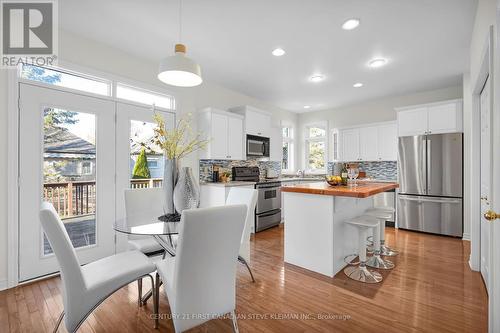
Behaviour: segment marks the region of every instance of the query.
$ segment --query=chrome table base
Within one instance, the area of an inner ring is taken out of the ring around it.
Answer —
[[[381,282],[383,278],[381,274],[375,271],[369,270],[363,265],[359,265],[355,266],[349,266],[344,269],[344,273],[350,278],[357,281],[365,283],[377,283]]]

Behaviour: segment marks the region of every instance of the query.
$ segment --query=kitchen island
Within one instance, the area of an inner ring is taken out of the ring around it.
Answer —
[[[379,193],[396,190],[398,183],[390,183],[360,182],[357,187],[337,186],[333,187],[324,182],[317,182],[286,187],[282,187],[283,202],[284,206],[285,234],[284,260],[288,263],[325,275],[332,277],[345,266],[344,257],[357,252],[358,244],[358,238],[356,230],[344,222],[348,219],[363,214],[366,209],[373,207],[373,196]]]

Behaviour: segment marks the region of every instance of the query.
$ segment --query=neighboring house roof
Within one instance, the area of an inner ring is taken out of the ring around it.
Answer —
[[[46,157],[77,158],[95,158],[96,149],[94,144],[82,138],[77,136],[66,129],[54,126],[50,126],[44,130],[44,152]]]
[[[144,137],[138,140],[130,140],[130,154],[133,155],[137,155],[141,152],[142,148],[146,148],[146,154],[149,155],[162,155],[162,149],[156,144],[155,144],[152,136],[148,137]]]

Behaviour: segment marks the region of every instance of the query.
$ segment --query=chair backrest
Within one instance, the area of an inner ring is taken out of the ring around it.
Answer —
[[[202,314],[221,315],[235,310],[235,286],[237,257],[247,209],[245,205],[227,205],[223,206],[188,210],[183,211],[179,229],[179,241],[177,249],[173,287],[175,291],[175,298],[171,304],[173,314]],[[207,321],[212,318],[191,318],[176,323],[176,330],[183,331]]]
[[[251,230],[252,225],[254,224],[255,214],[255,209],[257,201],[258,195],[257,190],[253,189],[246,188],[240,187],[231,187],[228,196],[226,200],[226,205],[243,204],[247,205],[247,210],[244,230],[242,236],[241,242],[240,253],[244,258],[245,260],[249,261],[249,245]]]
[[[64,290],[63,299],[65,311],[71,315],[71,309],[74,308],[81,299],[86,289],[84,280],[80,265],[77,258],[75,250],[71,242],[67,232],[62,222],[52,204],[47,202],[42,202],[41,209],[39,215],[42,227],[59,264],[61,271],[61,276]]]
[[[143,188],[139,189],[126,189],[124,193],[125,199],[125,206],[127,221],[130,225],[145,223],[142,221],[155,219],[164,214],[163,210],[165,198],[164,192],[162,188]]]

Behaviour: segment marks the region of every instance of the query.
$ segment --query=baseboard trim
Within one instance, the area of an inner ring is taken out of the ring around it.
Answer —
[[[470,235],[469,233],[463,233],[462,241],[463,240],[469,241],[471,240]]]
[[[0,291],[7,289],[8,289],[8,283],[7,279],[2,279],[4,280],[0,280]]]

